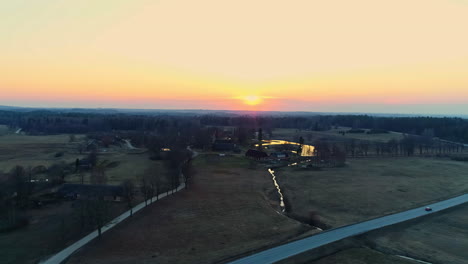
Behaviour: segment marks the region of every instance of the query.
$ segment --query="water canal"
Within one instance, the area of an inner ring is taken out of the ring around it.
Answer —
[[[284,149],[288,149],[288,148],[297,146],[297,151],[290,151],[297,154],[300,146],[301,152],[300,156],[307,157],[314,156],[314,150],[315,150],[314,146],[303,144],[302,145],[296,142],[287,141],[283,140],[262,140],[262,146],[267,148],[273,146],[274,149],[276,145],[277,146],[284,146]],[[280,202],[280,207],[283,213],[285,213],[286,208],[285,204],[284,197],[279,184],[276,178],[275,172],[272,168],[268,168],[268,171],[272,177],[273,182],[276,189],[278,193]],[[284,166],[294,166],[299,163],[295,162],[290,164]],[[258,147],[258,143],[256,146]]]

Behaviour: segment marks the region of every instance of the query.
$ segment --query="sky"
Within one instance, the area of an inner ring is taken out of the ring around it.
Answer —
[[[56,0],[0,0],[0,105],[47,107],[83,107],[173,109],[202,109],[398,113],[425,114],[468,114],[468,0],[401,0],[383,1],[369,0],[337,1],[293,0],[289,1],[269,0],[184,0],[82,0],[78,1]]]

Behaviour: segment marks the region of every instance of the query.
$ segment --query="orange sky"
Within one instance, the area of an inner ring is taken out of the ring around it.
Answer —
[[[468,114],[468,0],[402,0],[384,1],[366,0],[344,1],[303,1],[241,0],[236,1],[124,0],[37,1],[18,0],[0,2],[0,105],[40,106],[151,108],[172,108],[329,111],[392,112],[458,114]],[[247,96],[257,96],[262,99],[260,104],[249,105],[242,99]]]

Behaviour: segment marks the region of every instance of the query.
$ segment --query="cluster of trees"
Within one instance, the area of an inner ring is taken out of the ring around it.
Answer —
[[[337,115],[335,116],[324,116],[323,118],[329,119],[332,124],[343,126],[394,131],[408,134],[424,136],[424,135],[428,130],[432,130],[433,136],[451,141],[468,143],[468,120],[460,118],[452,118],[446,117],[442,118],[432,117],[378,117],[366,115]]]
[[[399,140],[395,139],[391,139],[386,142],[374,142],[363,140],[350,139],[343,143],[346,154],[351,157],[362,156],[399,156],[428,155],[442,155],[464,152],[464,145],[447,141],[438,140],[427,137],[410,135],[406,135]]]
[[[30,204],[30,198],[34,187],[31,178],[35,172],[32,168],[25,169],[21,166],[16,166],[8,173],[1,173],[0,178],[6,179],[2,183],[0,190],[0,231],[5,230],[12,229],[20,225],[27,223],[27,218],[23,212]]]
[[[346,153],[336,144],[331,144],[326,141],[320,140],[314,141],[314,156],[311,160],[313,164],[319,165],[324,164],[327,166],[335,167],[344,165],[346,161]]]

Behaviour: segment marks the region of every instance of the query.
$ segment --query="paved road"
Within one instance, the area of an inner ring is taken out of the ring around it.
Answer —
[[[426,206],[433,208],[432,212],[425,212],[425,206],[410,210],[386,216],[363,222],[334,229],[317,234],[304,239],[299,240],[260,252],[250,256],[239,259],[229,263],[234,264],[261,263],[273,263],[315,248],[346,238],[354,236],[373,230],[409,220],[456,206],[468,202],[468,194],[457,197],[432,204]]]

